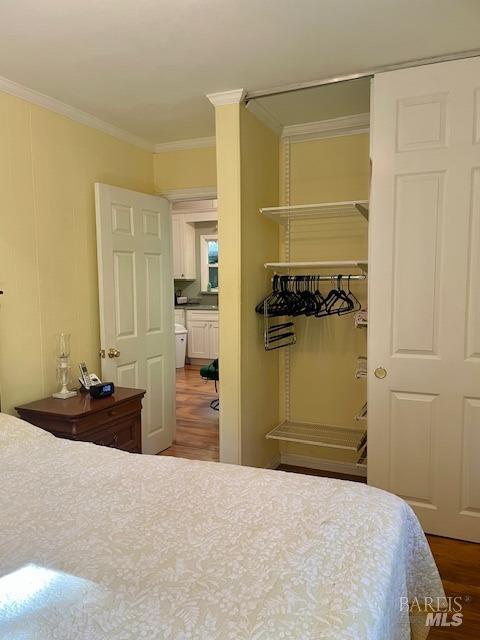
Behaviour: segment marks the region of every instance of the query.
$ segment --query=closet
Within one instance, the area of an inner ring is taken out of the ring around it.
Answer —
[[[283,226],[284,261],[265,263],[264,267],[274,274],[272,278],[272,292],[257,307],[256,311],[264,316],[263,332],[265,351],[281,349],[297,344],[296,318],[310,318],[309,327],[304,324],[298,331],[311,331],[314,336],[328,338],[328,328],[324,324],[327,317],[333,322],[348,315],[350,319],[342,321],[355,331],[355,319],[362,308],[362,304],[353,292],[354,284],[366,283],[368,268],[366,256],[353,259],[322,260],[321,247],[312,260],[306,260],[304,255],[300,255],[300,259],[291,260],[293,252],[302,253],[302,238],[306,236],[320,239],[322,232],[342,219],[350,227],[357,216],[361,218],[366,231],[368,222],[368,201],[325,203],[307,205],[288,205],[280,207],[262,209],[261,213]],[[265,436],[270,439],[350,452],[358,470],[352,470],[359,474],[366,470],[367,442],[365,402],[359,406],[356,419],[352,414],[349,424],[326,424],[323,420],[309,421],[299,419],[298,412],[292,412],[292,354],[287,350],[283,359],[284,379],[284,420]],[[350,380],[342,382],[338,400],[345,394],[350,394],[358,378],[366,377],[359,372],[358,359],[366,356],[360,355],[351,359],[351,373]],[[337,229],[337,236],[346,236],[342,223]],[[325,459],[319,459],[317,465],[325,465]],[[319,390],[318,395],[321,405],[323,396]],[[318,415],[322,416],[322,407],[318,406]],[[354,419],[361,424],[352,425]],[[363,355],[367,351],[364,344]]]
[[[266,438],[279,440],[282,462],[331,470],[365,473],[370,484],[398,494],[413,507],[427,532],[480,542],[480,217],[480,59],[471,58],[375,74],[372,85],[368,159],[371,163],[371,189],[363,160],[357,177],[351,173],[353,138],[366,137],[358,123],[366,113],[359,111],[349,130],[346,113],[301,127],[297,122],[282,129],[282,206],[259,211],[280,225],[281,259],[264,265],[271,275],[271,290],[257,306],[267,358],[280,353],[281,421],[266,433]],[[280,96],[263,99],[263,110],[278,107]],[[314,145],[323,145],[321,158],[314,155]],[[320,132],[316,141],[304,133],[313,130]],[[342,160],[328,154],[345,150]],[[334,192],[341,197],[323,197]]]

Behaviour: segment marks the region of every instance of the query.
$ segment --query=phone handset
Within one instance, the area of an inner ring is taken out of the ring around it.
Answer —
[[[96,374],[92,373],[92,374],[89,373],[85,362],[79,363],[80,372],[81,376],[78,378],[81,384],[85,390],[89,390],[92,385],[101,384],[101,381]]]

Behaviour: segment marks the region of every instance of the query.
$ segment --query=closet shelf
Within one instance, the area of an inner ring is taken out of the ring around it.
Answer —
[[[354,268],[358,268],[367,271],[368,265],[368,260],[351,260],[349,261],[334,261],[286,262],[273,262],[265,263],[264,266],[267,269],[273,269],[277,270],[282,269],[309,268],[339,268],[343,267]]]
[[[292,421],[284,421],[267,434],[265,438],[313,445],[344,449],[350,450],[358,452],[364,444],[366,433],[365,431],[348,427],[315,424]]]
[[[369,209],[368,208],[368,201],[352,201],[325,203],[302,205],[293,205],[278,207],[261,208],[260,212],[264,215],[277,222],[285,225],[289,220],[293,220],[313,218],[333,218],[347,216],[361,215],[368,220]]]

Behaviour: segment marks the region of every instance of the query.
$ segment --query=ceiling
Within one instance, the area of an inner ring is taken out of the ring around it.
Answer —
[[[204,94],[240,88],[256,90],[362,70],[381,65],[480,47],[480,1],[474,0],[234,0],[1,0],[0,5],[0,75],[73,106],[153,143],[214,135],[213,109]]]

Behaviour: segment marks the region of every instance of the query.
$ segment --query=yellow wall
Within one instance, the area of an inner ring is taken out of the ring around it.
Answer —
[[[301,421],[348,426],[359,426],[354,418],[366,400],[366,386],[364,381],[355,381],[354,376],[357,355],[366,355],[366,334],[364,329],[355,329],[352,314],[341,317],[296,319],[297,344],[291,349],[291,417]],[[290,204],[300,204],[368,199],[369,163],[369,141],[365,134],[294,143],[290,147]],[[367,257],[367,222],[359,216],[321,222],[303,221],[292,225],[291,260],[352,260]],[[342,450],[282,443],[282,451],[316,457],[349,460],[356,458],[351,453]],[[352,290],[366,307],[366,284],[352,284]],[[328,284],[321,289],[329,292]]]
[[[0,299],[0,371],[2,411],[12,411],[16,404],[36,399],[51,393],[56,386],[55,371],[55,333],[68,330],[72,335],[72,364],[84,359],[91,369],[99,373],[99,329],[94,194],[94,181],[152,193],[154,189],[152,154],[93,129],[11,96],[0,93],[0,288],[6,292]]]
[[[256,466],[268,466],[278,454],[278,444],[265,440],[265,433],[278,422],[278,357],[276,353],[266,353],[263,348],[261,318],[255,314],[255,305],[269,290],[269,281],[262,262],[278,258],[278,230],[275,224],[259,215],[260,206],[275,206],[278,202],[278,138],[242,105],[225,105],[216,109],[219,226],[220,259],[221,263],[219,293],[220,319],[220,360],[221,366],[220,453],[223,461]]]
[[[279,138],[242,105],[241,112],[241,261],[242,283],[241,301],[242,339],[242,463],[251,466],[269,466],[278,455],[278,442],[265,439],[265,434],[279,423],[278,368],[278,350],[265,353],[263,339],[263,318],[255,313],[255,307],[270,291],[271,274],[264,269],[264,262],[278,260],[278,225],[261,215],[259,211],[261,207],[278,206],[279,190],[278,171],[279,163]]]
[[[179,189],[205,187],[215,186],[217,182],[216,173],[216,152],[215,147],[201,148],[162,152],[154,155],[154,172],[155,188],[158,193]]]
[[[369,134],[359,134],[293,143],[291,147],[290,158],[290,191],[292,204],[306,204],[320,202],[332,202],[344,200],[368,199],[369,163]]]

